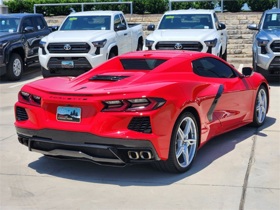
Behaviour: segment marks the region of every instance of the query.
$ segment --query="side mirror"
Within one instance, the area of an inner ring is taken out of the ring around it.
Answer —
[[[115,31],[126,30],[126,25],[122,23],[120,24],[119,24],[115,27]]]
[[[56,31],[58,30],[59,26],[49,26],[49,28],[51,32]]]
[[[147,30],[150,31],[154,31],[155,29],[155,25],[153,24],[151,24],[147,26]]]
[[[253,68],[249,67],[243,67],[242,70],[242,74],[245,76],[251,76],[251,75],[253,72]]]
[[[248,29],[253,30],[259,30],[258,26],[256,25],[258,24],[251,24],[247,26]]]
[[[34,32],[34,27],[28,26],[26,27],[25,27],[23,31],[27,33]]]
[[[218,30],[221,30],[226,29],[226,25],[223,23],[219,23],[218,28]]]

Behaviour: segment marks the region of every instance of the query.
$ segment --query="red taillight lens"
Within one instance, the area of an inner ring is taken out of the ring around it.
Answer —
[[[105,106],[103,110],[101,111],[110,112],[119,112],[126,111],[130,112],[143,111],[147,111],[154,110],[164,105],[166,101],[164,99],[160,98],[137,98],[135,99],[116,100],[108,101],[103,101],[104,106]]]
[[[18,95],[18,98],[19,102],[28,104],[36,106],[40,106],[41,104],[41,97],[36,95],[31,94],[23,91],[20,91]]]

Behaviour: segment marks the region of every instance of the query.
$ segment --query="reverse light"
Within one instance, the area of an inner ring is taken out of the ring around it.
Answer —
[[[217,43],[217,39],[216,38],[212,40],[207,40],[203,42],[205,43],[207,47],[215,47]]]
[[[124,112],[124,111],[128,112],[145,111],[149,111],[157,109],[165,104],[166,101],[164,99],[160,98],[138,98],[134,99],[117,100],[107,101],[103,101],[104,107],[105,108],[101,111],[108,112]]]
[[[19,102],[32,105],[36,106],[40,106],[41,104],[41,97],[36,95],[34,95],[24,91],[20,91],[18,95],[18,98]]]
[[[93,47],[100,48],[104,47],[107,41],[107,39],[103,39],[105,40],[95,41],[91,43],[95,46]]]

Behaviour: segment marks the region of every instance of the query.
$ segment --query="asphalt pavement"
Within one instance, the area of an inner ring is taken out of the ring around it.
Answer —
[[[265,124],[258,129],[248,126],[243,127],[215,138],[200,149],[192,168],[184,174],[172,174],[160,172],[148,165],[136,165],[123,168],[99,166],[92,163],[72,160],[65,161],[45,157],[38,153],[29,152],[27,148],[18,142],[14,126],[14,107],[19,89],[26,83],[41,78],[40,71],[36,68],[23,76],[23,80],[16,82],[9,82],[4,79],[0,81],[0,191],[0,210],[20,210],[24,209],[33,210],[57,209],[61,210],[94,209],[148,209],[155,210],[159,209],[214,210],[280,210],[280,114],[279,110],[280,98],[280,84],[270,83],[270,107]]]

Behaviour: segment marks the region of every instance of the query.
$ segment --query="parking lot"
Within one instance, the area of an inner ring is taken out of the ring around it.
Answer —
[[[270,108],[265,124],[258,129],[246,126],[213,139],[199,151],[193,166],[186,174],[172,174],[160,172],[148,165],[137,165],[123,168],[99,166],[91,163],[71,160],[66,161],[48,158],[38,153],[29,152],[27,148],[18,142],[14,126],[14,113],[13,106],[17,99],[17,93],[24,84],[34,80],[42,78],[39,66],[35,65],[26,72],[21,80],[17,82],[8,82],[3,77],[0,83],[0,183],[0,210],[29,209],[159,209],[204,209],[215,210],[219,209],[232,210],[261,210],[265,209],[274,210],[280,209],[280,116],[279,108],[280,100],[280,88],[279,83],[270,83]]]

